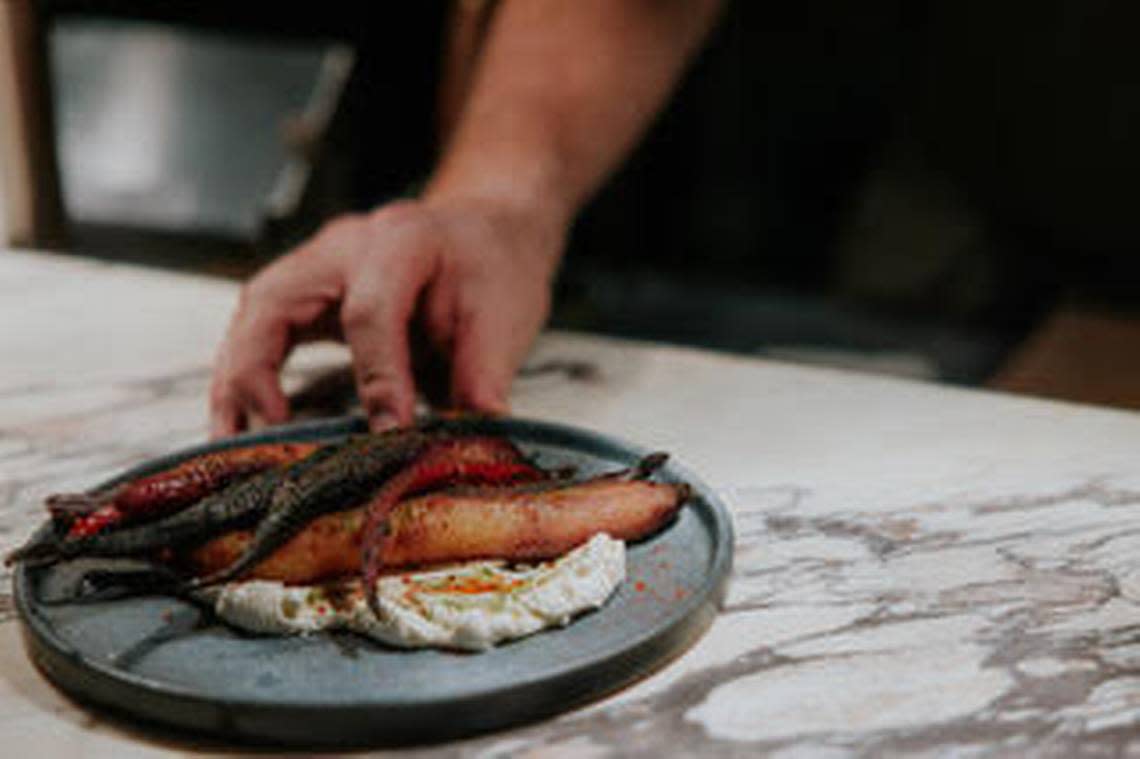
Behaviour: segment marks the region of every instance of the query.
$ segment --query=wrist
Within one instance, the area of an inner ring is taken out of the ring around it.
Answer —
[[[546,190],[542,184],[519,181],[509,176],[504,180],[497,180],[489,172],[476,181],[461,181],[454,175],[435,175],[427,183],[419,199],[427,208],[474,222],[479,226],[497,230],[498,235],[515,243],[508,247],[528,256],[542,269],[545,278],[552,279],[557,269],[568,237],[575,210],[574,205],[556,192]]]
[[[431,203],[468,203],[501,209],[505,212],[527,218],[535,226],[565,235],[578,211],[578,199],[567,190],[568,185],[563,175],[555,166],[531,159],[521,160],[497,160],[490,154],[475,160],[443,159],[428,179],[420,196],[421,200]]]

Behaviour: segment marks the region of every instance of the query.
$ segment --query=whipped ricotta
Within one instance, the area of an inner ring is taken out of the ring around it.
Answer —
[[[218,616],[234,626],[254,632],[279,635],[312,633],[324,630],[346,629],[398,647],[436,647],[477,651],[551,627],[567,625],[576,615],[602,606],[625,578],[625,544],[602,533],[558,559],[530,566],[509,566],[503,561],[476,561],[429,570],[387,575],[378,580],[377,589],[381,613],[375,616],[366,604],[359,580],[328,585],[288,586],[276,581],[255,580],[229,584],[207,592]]]

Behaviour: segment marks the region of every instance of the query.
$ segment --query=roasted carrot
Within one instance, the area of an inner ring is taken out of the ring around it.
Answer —
[[[446,485],[471,484],[505,484],[546,480],[550,475],[528,462],[516,446],[503,438],[471,437],[439,441],[430,445],[404,469],[383,485],[366,505],[366,517],[363,529],[363,574],[366,588],[373,588],[383,565],[382,556],[390,513],[400,501],[411,495]],[[375,605],[374,593],[366,593],[370,605]]]
[[[248,526],[264,516],[274,493],[281,483],[304,472],[335,453],[342,444],[333,444],[319,448],[304,458],[286,465],[281,465],[233,483],[183,509],[143,524],[125,525],[113,530],[34,541],[18,549],[7,557],[6,563],[23,560],[46,564],[77,557],[106,557],[147,556],[161,549],[200,542],[227,530]]]
[[[71,537],[90,536],[119,525],[151,519],[174,512],[241,478],[302,459],[320,446],[310,443],[275,443],[223,450],[191,458],[167,470],[136,480],[128,482],[102,493],[90,494],[59,494],[48,497],[46,505],[55,517],[70,522],[67,534]]]
[[[486,558],[531,561],[559,556],[600,531],[622,540],[641,540],[668,522],[688,496],[688,487],[678,483],[657,483],[628,477],[645,474],[640,469],[623,477],[607,476],[579,483],[554,482],[514,488],[477,488],[433,493],[399,503],[390,513],[387,543],[380,556],[384,569]],[[361,572],[363,529],[368,518],[366,507],[319,516],[278,549],[242,576],[246,578],[273,579],[297,585]],[[194,574],[212,574],[232,564],[254,541],[253,531],[243,530],[220,536],[187,553],[184,560]]]
[[[246,553],[236,559],[232,566],[220,569],[216,574],[199,579],[200,584],[223,582],[242,576],[318,516],[354,506],[366,498],[383,482],[414,458],[432,440],[431,436],[415,428],[404,428],[385,433],[361,436],[345,445],[331,456],[294,477],[286,478],[274,491],[267,513],[257,527],[255,540],[251,542]]]

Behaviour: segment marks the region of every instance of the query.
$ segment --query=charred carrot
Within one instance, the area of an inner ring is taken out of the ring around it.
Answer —
[[[308,523],[320,515],[353,507],[366,497],[381,483],[393,475],[424,448],[434,436],[415,428],[404,428],[385,433],[361,436],[316,465],[295,476],[288,477],[275,489],[266,514],[257,527],[254,539],[245,552],[232,565],[195,582],[199,586],[225,582],[240,577],[287,541]]]
[[[363,547],[362,565],[367,599],[374,612],[377,608],[374,589],[382,567],[382,555],[391,511],[406,497],[444,486],[460,484],[480,484],[485,485],[540,481],[550,478],[547,473],[528,462],[520,450],[509,441],[501,438],[473,437],[439,441],[430,445],[404,469],[385,483],[373,496],[366,507],[366,518],[362,533]]]
[[[681,483],[662,483],[643,480],[662,459],[656,458],[619,476],[610,475],[573,483],[554,481],[516,487],[484,487],[440,491],[399,502],[390,515],[390,533],[380,557],[385,569],[499,557],[511,561],[533,561],[556,557],[603,531],[621,540],[640,540],[668,523],[688,496],[689,488]],[[366,515],[364,507],[317,517],[244,576],[250,579],[271,579],[293,584],[302,584],[361,572],[360,547]],[[185,558],[191,573],[212,573],[229,565],[246,552],[255,539],[252,530],[239,530],[215,538],[191,551]]]
[[[46,505],[55,518],[71,522],[67,533],[70,538],[89,536],[123,524],[151,519],[176,511],[241,478],[302,459],[320,447],[311,443],[275,443],[223,450],[194,457],[167,470],[123,484],[103,493],[87,494],[59,494],[48,497]]]
[[[147,555],[161,549],[203,541],[221,532],[248,526],[263,517],[278,486],[291,477],[295,477],[332,455],[347,443],[321,447],[306,457],[287,465],[281,465],[233,483],[187,507],[161,518],[143,524],[122,526],[118,529],[32,542],[9,555],[5,562],[24,561],[45,564],[83,556],[118,557]],[[101,510],[89,515],[94,518]]]

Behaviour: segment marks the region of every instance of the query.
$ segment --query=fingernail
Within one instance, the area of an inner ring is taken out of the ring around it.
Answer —
[[[372,432],[385,432],[399,427],[399,422],[395,415],[388,412],[379,412],[372,414],[369,418],[369,427]]]
[[[472,413],[489,416],[504,416],[510,413],[509,403],[504,396],[497,393],[490,393],[468,392],[459,395],[453,403],[453,409],[460,412]]]
[[[504,398],[500,396],[494,396],[484,400],[478,407],[480,412],[492,416],[507,416],[510,412],[509,402]]]

